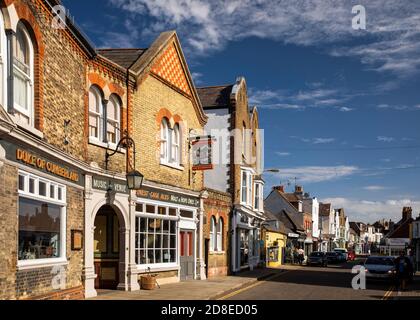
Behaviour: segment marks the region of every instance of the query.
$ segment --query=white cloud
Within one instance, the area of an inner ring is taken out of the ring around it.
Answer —
[[[133,25],[147,17],[151,25],[159,23],[161,29],[177,29],[191,53],[207,54],[224,48],[227,43],[249,37],[256,37],[304,46],[316,46],[330,49],[332,55],[356,57],[371,69],[380,72],[392,72],[401,77],[418,72],[420,65],[420,23],[420,2],[415,0],[401,0],[387,1],[373,0],[364,2],[368,15],[367,29],[363,31],[354,31],[351,26],[353,1],[321,0],[293,1],[286,0],[272,1],[251,0],[235,1],[222,0],[208,2],[201,0],[107,0],[112,4],[130,13],[130,19],[134,19]],[[363,40],[363,44],[350,46],[345,45],[355,39]]]
[[[281,179],[292,179],[297,178],[299,182],[304,183],[314,183],[335,180],[349,176],[354,174],[358,172],[358,167],[352,166],[304,166],[302,167],[288,168],[280,169],[280,173],[272,174]]]
[[[395,138],[391,137],[382,136],[378,136],[377,139],[377,141],[382,142],[391,142],[395,141]]]
[[[371,186],[367,186],[363,188],[364,190],[371,191],[381,191],[387,189],[386,187],[382,186],[373,185]]]
[[[314,139],[313,140],[313,144],[326,144],[335,142],[337,140],[334,138],[316,138]]]
[[[342,106],[339,110],[339,111],[344,112],[350,112],[354,110],[353,108],[343,107]]]
[[[385,201],[378,201],[343,198],[338,197],[334,198],[328,198],[320,200],[325,203],[332,203],[335,208],[344,208],[351,221],[359,221],[369,223],[373,223],[381,219],[392,219],[396,222],[401,219],[402,208],[405,206],[412,206],[414,214],[420,211],[420,200],[406,199],[393,199]]]
[[[281,157],[287,157],[291,155],[291,153],[289,152],[277,152],[276,154]]]

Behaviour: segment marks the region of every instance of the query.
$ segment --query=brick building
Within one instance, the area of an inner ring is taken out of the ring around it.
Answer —
[[[205,187],[214,190],[229,194],[232,202],[231,211],[226,207],[223,213],[230,218],[223,221],[223,228],[218,225],[215,217],[211,210],[207,212],[207,223],[213,223],[213,227],[224,229],[222,233],[229,237],[230,253],[220,252],[215,244],[207,250],[208,261],[214,259],[221,260],[220,253],[231,272],[237,272],[247,268],[253,268],[261,264],[261,225],[264,220],[263,188],[265,184],[261,178],[262,170],[262,137],[259,130],[258,112],[256,108],[250,108],[248,101],[247,88],[245,79],[240,76],[234,84],[222,86],[199,88],[198,92],[209,119],[208,123],[205,127],[206,133],[212,135],[217,141],[213,149],[214,170],[205,172]],[[210,237],[210,242],[214,238]]]
[[[0,71],[0,133],[0,226],[0,298],[11,299],[38,298],[78,298],[95,296],[100,288],[138,290],[141,275],[150,272],[157,273],[159,283],[189,279],[205,279],[202,233],[204,202],[202,171],[193,171],[190,153],[190,139],[200,135],[207,120],[195,89],[176,32],[163,32],[148,49],[110,49],[96,50],[69,18],[57,28],[54,6],[61,3],[57,0],[1,0],[0,27]],[[137,168],[144,176],[143,188],[136,191],[127,189],[126,173]]]

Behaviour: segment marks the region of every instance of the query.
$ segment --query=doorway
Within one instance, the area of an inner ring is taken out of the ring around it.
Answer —
[[[111,206],[106,205],[99,210],[96,216],[94,226],[95,226],[94,235],[94,260],[95,274],[98,276],[95,280],[95,289],[107,289],[116,290],[119,283],[120,246],[120,225],[118,216]]]
[[[193,280],[194,278],[194,231],[182,230],[180,232],[180,281]]]

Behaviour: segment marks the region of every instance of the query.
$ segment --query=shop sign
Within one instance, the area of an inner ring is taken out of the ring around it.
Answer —
[[[197,171],[213,170],[212,155],[212,136],[205,136],[203,137],[197,137],[191,142],[192,148],[192,155],[193,159],[192,164],[193,162],[192,170]]]
[[[299,235],[294,233],[289,233],[288,236],[290,238],[299,238]]]
[[[92,180],[92,188],[97,190],[106,191],[110,190],[115,192],[117,193],[121,193],[128,194],[129,192],[127,185],[127,184],[121,181],[113,179],[109,179],[104,177],[93,177]]]
[[[173,192],[143,186],[142,189],[137,191],[137,197],[152,200],[172,203],[180,205],[190,206],[195,207],[199,207],[200,203],[198,198]]]
[[[0,141],[0,144],[5,148],[6,152],[6,156],[9,160],[17,162],[36,169],[40,171],[60,177],[72,182],[82,185],[84,184],[84,178],[82,173],[78,169],[73,169],[69,166],[62,164],[58,161],[55,161],[47,157],[41,156],[38,152],[34,151],[29,148],[18,146],[12,143],[4,141]]]

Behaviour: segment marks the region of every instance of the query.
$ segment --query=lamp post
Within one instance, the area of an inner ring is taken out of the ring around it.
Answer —
[[[135,142],[125,131],[125,135],[121,138],[116,147],[114,151],[111,153],[106,152],[105,157],[105,169],[108,170],[109,158],[115,155],[118,151],[121,146],[125,146],[127,148],[133,148],[133,163],[131,166],[127,159],[127,175],[126,173],[127,186],[129,190],[137,190],[141,189],[144,177],[140,172],[136,170],[135,165],[136,167],[135,159],[136,161],[136,153]],[[134,170],[128,170],[129,165]]]

